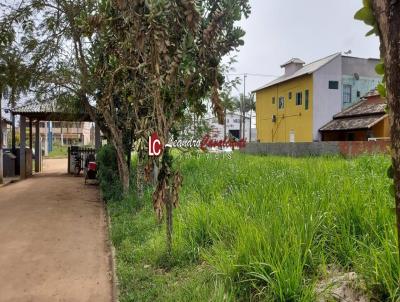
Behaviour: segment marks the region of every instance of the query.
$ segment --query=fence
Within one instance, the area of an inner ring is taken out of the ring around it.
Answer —
[[[334,155],[353,156],[364,154],[389,153],[390,141],[329,141],[325,142],[295,143],[248,143],[242,151],[247,154],[270,155],[290,156],[294,157],[309,156]]]

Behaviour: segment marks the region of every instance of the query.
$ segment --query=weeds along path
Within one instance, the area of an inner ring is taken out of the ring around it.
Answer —
[[[345,159],[337,157],[291,158],[234,154],[232,159],[196,156],[179,160],[184,178],[179,207],[174,212],[174,245],[172,257],[165,255],[165,228],[156,226],[149,190],[141,203],[133,196],[124,200],[109,201],[108,205],[112,218],[112,239],[116,247],[121,289],[121,301],[304,301],[321,301],[317,294],[331,283],[333,270],[339,274],[357,276],[354,282],[357,292],[377,301],[396,301],[400,299],[398,280],[400,266],[396,249],[395,217],[392,208],[392,198],[389,191],[390,181],[385,174],[391,159],[384,156],[368,156],[352,159]],[[327,301],[335,300],[331,296]]]

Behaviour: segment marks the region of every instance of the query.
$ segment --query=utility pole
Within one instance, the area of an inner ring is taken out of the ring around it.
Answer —
[[[251,142],[252,137],[251,133],[252,125],[252,111],[253,97],[254,97],[253,93],[251,93],[250,98],[250,108],[251,106],[250,110],[249,125],[249,142]]]
[[[246,81],[247,75],[245,72],[243,76],[244,77],[243,96],[242,108],[241,117],[243,121],[242,124],[243,124],[242,131],[242,138],[245,139],[245,122],[246,124],[245,115],[245,107],[246,89]]]

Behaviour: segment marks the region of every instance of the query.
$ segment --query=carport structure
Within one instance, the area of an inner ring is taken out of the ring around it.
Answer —
[[[27,167],[27,163],[32,162],[33,157],[32,153],[33,143],[35,148],[35,153],[34,157],[35,161],[35,172],[41,172],[42,152],[37,151],[42,149],[41,147],[40,134],[40,122],[45,121],[59,121],[90,122],[94,122],[86,111],[82,110],[76,111],[68,110],[54,102],[50,102],[46,103],[34,103],[19,107],[12,110],[12,114],[20,116],[20,143],[19,154],[15,154],[19,159],[19,166],[20,178],[24,179],[31,174],[31,167]],[[100,148],[101,144],[100,130],[96,123],[95,126],[95,147],[97,151]],[[16,134],[15,127],[13,127],[12,136],[12,150],[16,150],[15,145],[15,138]],[[29,149],[26,145],[26,132],[27,126],[29,129]],[[33,140],[33,124],[35,128],[35,137]],[[30,156],[32,158],[26,158]]]

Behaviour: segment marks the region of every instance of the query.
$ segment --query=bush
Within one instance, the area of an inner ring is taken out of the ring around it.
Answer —
[[[107,144],[100,149],[97,155],[98,171],[98,177],[100,188],[103,194],[104,201],[117,200],[122,199],[122,186],[119,178],[117,160],[115,148],[111,145]]]

